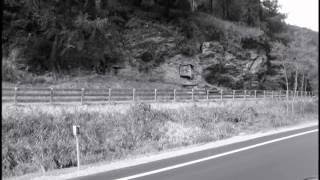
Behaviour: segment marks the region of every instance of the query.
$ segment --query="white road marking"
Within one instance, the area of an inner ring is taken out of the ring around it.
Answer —
[[[308,131],[300,133],[299,133],[276,139],[260,143],[237,149],[223,153],[211,156],[204,158],[199,159],[183,163],[159,169],[138,174],[116,179],[114,180],[126,180],[133,179],[150,175],[179,168],[190,165],[202,162],[225,156],[239,152],[251,149],[265,145],[280,141],[296,137],[311,133],[316,132],[319,130],[317,129]]]

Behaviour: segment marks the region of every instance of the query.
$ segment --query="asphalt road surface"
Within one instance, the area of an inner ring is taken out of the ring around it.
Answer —
[[[303,180],[309,177],[318,177],[318,126],[272,135],[234,144],[181,156],[131,167],[111,171],[78,178],[75,179],[86,180],[131,179],[144,180]]]

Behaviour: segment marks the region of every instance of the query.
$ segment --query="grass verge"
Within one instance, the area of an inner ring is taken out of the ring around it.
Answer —
[[[74,139],[72,135],[72,125],[77,124],[81,125],[80,146],[82,158],[82,164],[87,164],[104,161],[110,161],[118,159],[123,159],[131,155],[149,153],[182,146],[219,140],[236,135],[243,132],[250,132],[296,124],[300,122],[318,119],[318,102],[312,101],[294,104],[295,111],[286,113],[287,107],[285,103],[280,101],[262,101],[258,102],[251,102],[225,103],[203,106],[197,105],[174,107],[176,108],[153,106],[146,104],[135,104],[124,110],[107,110],[108,106],[41,106],[3,106],[2,113],[2,177],[17,176],[33,172],[44,172],[50,170],[76,166],[76,157]]]

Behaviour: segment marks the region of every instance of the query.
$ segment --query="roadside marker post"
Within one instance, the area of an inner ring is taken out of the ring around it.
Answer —
[[[244,90],[244,100],[246,100],[246,90]]]
[[[223,101],[223,90],[221,88],[221,92],[219,93],[221,93],[220,100]]]
[[[274,91],[272,91],[272,101],[274,98]]]
[[[77,167],[79,171],[80,168],[80,154],[79,143],[78,136],[80,133],[80,126],[76,125],[73,125],[73,135],[75,136],[76,144],[77,160]]]
[[[265,90],[263,91],[264,97],[263,96],[264,100],[266,98],[266,94]]]
[[[206,98],[208,102],[209,99],[209,90],[206,90],[206,96],[207,94]]]
[[[176,101],[176,89],[174,89],[174,94],[173,101]]]
[[[155,89],[154,92],[154,100],[157,101],[157,89]]]

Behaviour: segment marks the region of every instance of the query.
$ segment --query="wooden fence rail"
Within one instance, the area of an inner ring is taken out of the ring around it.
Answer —
[[[223,90],[201,89],[110,89],[66,89],[44,88],[22,88],[16,87],[14,88],[2,88],[2,103],[49,103],[53,104],[66,103],[78,103],[82,104],[93,103],[116,102],[144,101],[149,102],[172,102],[195,101],[213,101],[236,100],[257,100],[261,99],[280,100],[299,98],[313,97],[318,96],[318,92],[306,91],[296,91],[298,92],[280,90],[278,91],[256,90]]]

